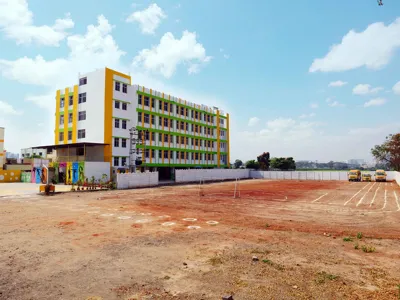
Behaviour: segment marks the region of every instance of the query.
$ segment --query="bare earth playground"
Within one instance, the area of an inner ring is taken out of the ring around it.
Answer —
[[[242,180],[239,185],[240,196],[234,197],[234,182],[186,185],[132,190],[85,193],[66,193],[48,197],[36,195],[14,196],[0,198],[0,299],[220,299],[225,295],[233,295],[235,299],[398,299],[400,279],[400,187],[393,182],[288,181],[272,180]]]

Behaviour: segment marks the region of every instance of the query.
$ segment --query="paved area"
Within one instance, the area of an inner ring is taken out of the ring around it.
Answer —
[[[33,195],[39,193],[39,184],[31,183],[23,183],[19,182],[17,183],[1,183],[0,186],[0,197],[12,196],[21,195]],[[68,185],[56,185],[56,192],[62,192],[69,191],[72,187]]]

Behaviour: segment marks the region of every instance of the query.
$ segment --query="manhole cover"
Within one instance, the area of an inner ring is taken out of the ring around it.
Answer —
[[[220,223],[217,221],[207,221],[206,223],[210,225],[216,225]]]
[[[202,228],[199,226],[190,226],[186,227],[189,229],[193,229],[196,230]]]

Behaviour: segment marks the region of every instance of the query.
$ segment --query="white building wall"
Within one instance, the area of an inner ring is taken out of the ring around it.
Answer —
[[[400,172],[395,172],[395,180],[400,187]]]
[[[105,69],[100,69],[93,72],[85,74],[81,74],[79,78],[87,77],[87,84],[78,87],[78,94],[86,92],[86,103],[78,104],[78,111],[86,111],[86,121],[77,121],[77,130],[85,129],[86,133],[86,137],[82,140],[77,138],[77,142],[87,142],[104,143],[104,121],[105,107],[104,103],[105,95]]]

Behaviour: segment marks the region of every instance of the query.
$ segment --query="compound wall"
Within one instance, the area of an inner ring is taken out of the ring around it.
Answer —
[[[400,186],[400,172],[395,172],[395,179],[398,185]]]
[[[116,175],[117,185],[117,189],[127,189],[141,187],[145,187],[154,186],[158,185],[159,181],[158,178],[158,172],[146,172],[144,173],[117,173]]]
[[[250,170],[246,169],[189,169],[185,170],[175,170],[175,181],[179,183],[188,182],[197,182],[201,180],[207,181],[222,180],[232,180],[238,178],[242,179],[243,178],[250,178]]]
[[[250,178],[265,179],[271,179],[284,180],[282,179],[291,180],[348,180],[348,171],[335,171],[331,172],[327,171],[250,171]],[[395,172],[391,171],[387,171],[387,180],[391,181],[395,179]],[[361,173],[367,173],[372,175],[372,180],[374,180],[374,171],[364,171]]]

